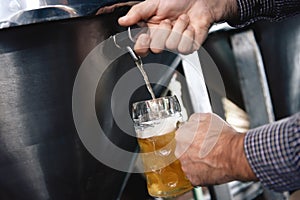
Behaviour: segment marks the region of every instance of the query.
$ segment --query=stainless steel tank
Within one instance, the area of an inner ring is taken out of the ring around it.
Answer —
[[[14,0],[10,1],[1,1],[0,12],[0,131],[0,200],[39,200],[116,199],[120,198],[123,189],[126,182],[127,173],[115,170],[101,163],[88,152],[78,137],[72,115],[72,90],[77,72],[84,59],[91,50],[102,41],[125,29],[117,25],[117,18],[128,10],[128,5],[119,5],[108,13],[95,15],[100,8],[120,3],[120,1],[45,1],[23,1]],[[110,139],[128,151],[136,151],[135,139],[122,133],[113,122],[112,114],[107,108],[113,84],[130,66],[125,64],[131,62],[130,56],[125,56],[112,64],[111,68],[106,75],[107,81],[103,80],[97,90],[96,98],[102,100],[94,106],[99,116],[99,123],[103,123]],[[149,94],[141,92],[139,98],[145,97]]]

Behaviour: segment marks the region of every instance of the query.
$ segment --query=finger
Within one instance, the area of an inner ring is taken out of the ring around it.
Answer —
[[[187,149],[185,146],[180,145],[176,145],[176,147],[174,153],[175,157],[178,159],[182,159],[183,156]]]
[[[158,53],[162,52],[165,48],[165,44],[168,37],[171,31],[171,27],[172,28],[170,20],[166,19],[168,20],[163,20],[151,34],[151,39],[150,48],[153,53]]]
[[[171,50],[177,50],[177,48],[179,44],[182,34],[188,25],[189,23],[189,17],[185,14],[183,15],[181,15],[176,21],[168,38],[166,42],[166,48],[170,49]]]
[[[176,139],[178,144],[183,144],[185,143],[190,144],[194,141],[193,140],[197,133],[198,127],[198,122],[189,122],[191,121],[187,122],[179,128],[176,132],[175,139]]]
[[[195,171],[197,168],[197,166],[195,166],[195,163],[189,161],[185,158],[181,159],[180,157],[181,167],[187,178],[188,178],[192,185],[198,185],[199,182],[198,177],[198,173],[196,173]],[[196,171],[198,172],[198,170]]]
[[[175,137],[176,143],[175,155],[176,157],[180,157],[183,154],[190,148],[192,144],[195,140],[197,134],[198,126],[199,126],[198,123],[188,122],[186,123],[176,131]]]
[[[207,21],[203,20],[203,21],[197,23],[191,23],[191,24],[195,30],[195,35],[193,47],[193,50],[198,50],[205,40],[208,34],[209,29],[211,26],[211,24]]]
[[[197,122],[204,121],[208,119],[210,119],[212,114],[210,113],[195,113],[191,115],[189,119],[190,122],[194,122],[192,121]]]
[[[188,54],[193,52],[194,46],[193,48],[194,43],[194,39],[195,31],[193,27],[191,26],[189,26],[183,33],[180,41],[178,45],[178,51],[183,54]]]
[[[135,24],[139,22],[139,21],[146,20],[155,14],[158,4],[157,0],[147,0],[133,6],[128,12],[126,15],[118,19],[119,24],[122,26],[130,26]]]
[[[203,158],[205,157],[211,152],[218,141],[223,129],[225,122],[218,116],[212,113],[208,128],[205,133],[205,137],[200,150],[199,153],[199,158]]]
[[[138,39],[137,39],[135,44],[134,47],[135,52],[140,56],[145,56],[149,53],[150,43],[150,36],[148,34],[144,33],[140,35],[139,35]]]

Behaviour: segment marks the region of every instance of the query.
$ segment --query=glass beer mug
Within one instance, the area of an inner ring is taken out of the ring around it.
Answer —
[[[193,188],[191,184],[182,171],[180,161],[176,159],[174,153],[176,144],[175,137],[175,133],[178,123],[182,121],[181,110],[180,105],[175,95],[134,103],[132,111],[135,131],[137,135],[138,141],[140,148],[140,154],[142,158],[147,184],[147,188],[150,195],[156,197],[173,197],[185,193]]]

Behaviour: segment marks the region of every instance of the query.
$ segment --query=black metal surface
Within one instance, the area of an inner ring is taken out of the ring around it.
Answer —
[[[16,1],[6,0],[2,0],[0,8],[0,29],[3,28],[15,26],[19,26],[27,24],[31,24],[40,22],[44,22],[57,20],[73,18],[91,15],[94,15],[98,9],[109,5],[113,5],[117,3],[124,2],[128,2],[128,0],[67,0],[69,1],[61,0],[20,0]]]
[[[226,92],[226,96],[232,101],[236,103],[239,107],[243,108],[244,107],[239,81],[237,78],[237,72],[235,62],[235,60],[230,43],[230,38],[234,31],[217,31],[219,32],[214,32],[210,34],[203,45],[204,49],[208,52],[218,68],[223,80]],[[203,69],[204,73],[207,67]]]
[[[279,119],[300,111],[300,36],[300,15],[297,15],[276,23],[261,22],[257,23],[253,26],[258,44],[259,44],[264,63],[267,76],[276,119]]]
[[[30,25],[4,29],[0,31],[0,200],[36,200],[51,199],[55,200],[82,199],[117,199],[126,174],[112,169],[102,164],[90,155],[80,141],[75,128],[72,115],[72,89],[77,71],[86,55],[99,43],[121,29],[116,22],[119,15],[128,8],[120,8],[112,14]],[[130,149],[135,149],[135,143],[125,141],[121,144]],[[118,139],[114,134],[120,134],[110,131],[110,137]],[[109,113],[106,120],[110,119]]]

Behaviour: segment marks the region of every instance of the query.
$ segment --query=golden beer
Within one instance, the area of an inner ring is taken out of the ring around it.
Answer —
[[[175,146],[176,145],[175,138],[175,131],[158,136],[147,138],[139,138],[138,141],[142,153],[143,164],[146,172],[145,173],[147,181],[147,185],[148,191],[151,196],[160,197],[164,197],[177,196],[183,193],[192,189],[192,185],[186,177],[183,171],[182,171],[180,162],[176,158],[174,154]],[[153,165],[158,168],[160,169],[153,169]],[[149,153],[151,154],[144,154]]]
[[[193,188],[191,184],[182,171],[180,161],[176,158],[174,153],[176,145],[175,134],[177,127],[177,123],[182,119],[180,106],[176,97],[174,96],[167,97],[163,97],[156,99],[139,102],[133,104],[133,113],[134,127],[137,134],[139,146],[140,146],[140,155],[142,159],[147,182],[148,191],[151,196],[158,197],[173,197],[185,193]]]

